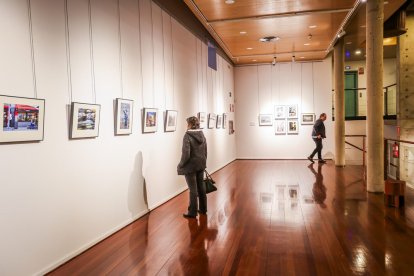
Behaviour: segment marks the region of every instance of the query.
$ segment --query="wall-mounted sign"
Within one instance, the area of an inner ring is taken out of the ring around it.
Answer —
[[[358,73],[359,75],[363,75],[364,73],[364,67],[359,67],[358,69]]]

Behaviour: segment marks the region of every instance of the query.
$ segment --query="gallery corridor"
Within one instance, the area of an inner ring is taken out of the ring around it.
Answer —
[[[412,262],[412,250],[414,246],[414,192],[408,187],[405,210],[385,207],[383,203],[383,194],[366,193],[361,166],[351,166],[337,168],[331,161],[324,165],[310,164],[306,161],[264,161],[236,160],[213,175],[219,190],[208,196],[208,215],[192,219],[184,219],[182,215],[186,210],[188,199],[188,191],[179,195],[54,271],[50,275],[338,275],[414,275],[414,266]]]

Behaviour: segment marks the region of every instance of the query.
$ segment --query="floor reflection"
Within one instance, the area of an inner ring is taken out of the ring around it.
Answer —
[[[320,204],[320,206],[325,208],[326,206],[324,202],[326,198],[326,191],[327,189],[323,182],[323,177],[322,170],[323,164],[318,163],[317,168],[318,171],[316,172],[312,164],[311,163],[308,167],[312,173],[315,177],[315,181],[313,185],[312,191],[314,199],[316,203]]]

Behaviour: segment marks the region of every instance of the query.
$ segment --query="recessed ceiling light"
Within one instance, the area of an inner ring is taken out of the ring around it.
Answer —
[[[255,59],[251,61],[255,62],[258,60]]]
[[[389,2],[388,1],[384,1],[384,5],[388,4]]]
[[[356,55],[360,55],[362,53],[361,50],[356,50],[355,53]]]
[[[225,0],[225,3],[228,4],[233,4],[236,2],[233,0]]]
[[[311,44],[309,43],[305,43],[304,46],[309,46]]]
[[[303,59],[306,58],[302,56],[299,58]]]
[[[245,31],[240,31],[240,35],[244,35],[248,33]]]
[[[362,25],[359,27],[363,28],[366,28],[366,25]]]
[[[308,27],[312,29],[317,27],[317,25],[311,25]]]
[[[352,44],[352,42],[350,41],[345,43],[348,45]]]
[[[254,48],[249,47],[247,48],[245,49],[247,50],[252,50]]]

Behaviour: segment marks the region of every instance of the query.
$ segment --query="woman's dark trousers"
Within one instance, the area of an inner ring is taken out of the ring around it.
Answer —
[[[195,216],[197,215],[198,204],[197,203],[197,195],[199,199],[199,208],[200,212],[205,213],[207,212],[207,200],[205,186],[203,182],[204,174],[204,169],[195,173],[187,174],[185,176],[186,181],[189,188],[189,201],[190,203],[188,209],[188,215]]]

